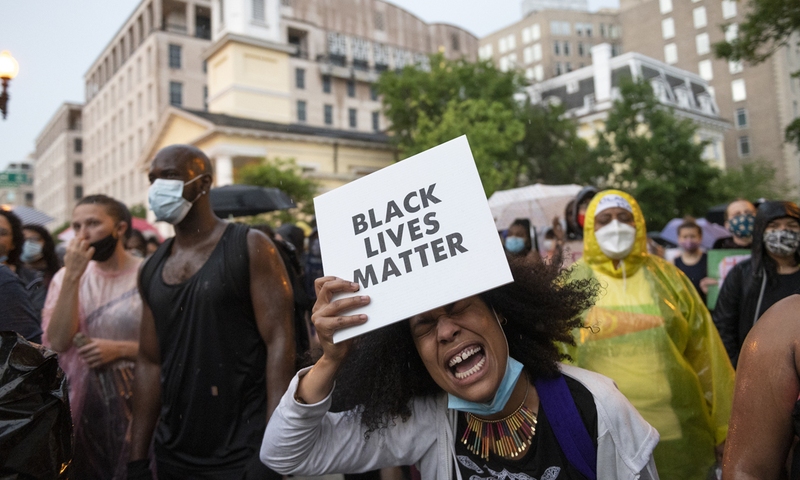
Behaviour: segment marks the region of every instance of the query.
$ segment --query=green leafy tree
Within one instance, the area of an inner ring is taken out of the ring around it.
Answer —
[[[764,62],[780,48],[785,46],[800,45],[795,34],[800,32],[800,2],[796,0],[750,0],[748,3],[749,9],[744,22],[738,23],[738,37],[731,42],[725,41],[714,44],[714,49],[717,57],[735,61],[742,60],[754,65]],[[785,133],[787,142],[793,143],[800,148],[800,119],[796,119],[786,127]],[[800,70],[793,72],[794,77],[800,76]],[[722,26],[727,29],[727,24]]]
[[[512,187],[516,184],[515,174],[518,170],[519,158],[509,154],[523,138],[524,130],[522,122],[514,116],[514,112],[498,102],[489,103],[484,99],[474,100],[470,99],[462,101],[451,100],[440,118],[432,119],[424,112],[420,113],[414,143],[406,148],[407,155],[413,155],[466,133],[487,197],[496,190]]]
[[[708,164],[702,157],[706,142],[695,142],[696,126],[691,120],[677,118],[670,109],[659,103],[647,81],[627,81],[620,85],[622,99],[614,102],[605,125],[605,132],[600,136],[597,148],[598,157],[613,166],[613,171],[608,178],[608,185],[627,191],[633,195],[640,204],[645,215],[649,230],[660,230],[670,219],[688,214],[701,217],[717,199],[711,189],[721,174],[720,170]]]
[[[501,72],[489,61],[473,63],[465,60],[447,61],[441,53],[430,56],[430,71],[411,66],[407,66],[399,71],[387,71],[380,78],[377,84],[378,91],[382,96],[384,114],[390,121],[390,130],[393,140],[403,154],[409,151],[416,151],[416,137],[419,132],[418,124],[422,115],[434,122],[440,120],[452,101],[485,100],[488,104],[499,103],[509,109],[515,109],[514,94],[519,91],[522,84],[520,76],[515,72]]]
[[[136,204],[130,207],[130,212],[132,216],[137,218],[146,219],[147,215],[147,209],[144,205],[140,203],[141,204]]]
[[[727,170],[723,172],[714,184],[712,190],[717,203],[729,202],[737,198],[745,198],[754,200],[759,198],[776,199],[788,198],[790,189],[776,178],[776,170],[766,162],[757,160],[743,164],[740,168]]]
[[[316,181],[303,176],[302,172],[293,159],[285,159],[277,158],[272,160],[255,163],[244,166],[238,173],[240,183],[274,188],[278,188],[286,193],[294,201],[298,208],[291,211],[280,211],[267,214],[261,219],[256,219],[255,222],[264,221],[272,222],[276,220],[282,223],[289,222],[293,223],[299,220],[308,220],[314,212],[313,199],[319,187]]]
[[[398,72],[384,72],[377,85],[382,97],[384,112],[390,122],[390,133],[403,159],[466,133],[488,196],[496,190],[521,186],[537,181],[546,183],[587,182],[603,173],[603,168],[598,168],[586,143],[577,136],[575,122],[563,116],[563,109],[529,105],[514,98],[522,91],[523,81],[518,72],[501,72],[490,62],[448,61],[441,55],[431,56],[429,71],[409,66]]]
[[[587,142],[578,136],[576,122],[566,116],[564,107],[559,105],[534,105],[526,102],[521,111],[521,117],[525,130],[521,152],[523,159],[519,164],[518,177],[525,174],[531,182],[539,182],[547,184],[597,184],[598,180],[607,176],[611,170],[608,164],[599,161]]]

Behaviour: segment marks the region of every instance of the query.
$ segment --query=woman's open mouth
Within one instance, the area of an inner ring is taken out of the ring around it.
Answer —
[[[486,357],[482,346],[478,345],[469,345],[450,359],[448,363],[449,369],[458,380],[462,380],[480,371],[484,366],[486,362]]]

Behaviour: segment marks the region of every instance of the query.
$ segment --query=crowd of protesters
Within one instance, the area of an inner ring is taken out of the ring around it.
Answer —
[[[324,275],[317,232],[297,225],[247,225],[223,221],[214,214],[208,193],[214,182],[210,160],[195,147],[176,145],[160,150],[149,167],[149,202],[156,219],[173,225],[175,236],[163,242],[134,228],[131,214],[121,202],[104,195],[87,195],[73,210],[70,225],[75,238],[63,243],[61,259],[54,237],[40,225],[23,225],[11,210],[0,210],[0,327],[56,351],[68,382],[75,452],[64,474],[77,479],[281,478],[285,475],[361,474],[360,478],[380,478],[376,470],[399,466],[394,478],[648,478],[677,479],[800,478],[800,454],[791,450],[800,427],[800,367],[796,361],[799,330],[793,315],[800,306],[800,207],[791,202],[732,199],[723,215],[725,234],[711,243],[703,221],[687,217],[678,222],[673,243],[648,233],[646,219],[635,198],[621,191],[584,187],[549,225],[535,225],[521,217],[500,232],[515,282],[429,311],[351,341],[333,344],[333,332],[366,320],[348,311],[371,301],[363,295],[336,302],[335,294],[358,291],[358,284]],[[483,442],[497,424],[499,443]],[[461,381],[477,372],[487,372],[471,383]],[[716,271],[719,256],[728,268]]]

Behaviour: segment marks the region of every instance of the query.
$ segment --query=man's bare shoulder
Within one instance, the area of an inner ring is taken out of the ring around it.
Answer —
[[[776,303],[765,312],[747,336],[746,343],[755,346],[763,342],[773,346],[794,344],[800,346],[800,295],[795,294],[787,297]]]
[[[265,234],[259,230],[249,229],[247,237],[248,249],[251,260],[258,259],[264,260],[277,255],[277,251],[274,242]]]

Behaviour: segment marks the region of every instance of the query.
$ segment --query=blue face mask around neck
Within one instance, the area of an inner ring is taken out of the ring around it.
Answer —
[[[481,403],[468,401],[448,393],[448,408],[465,412],[481,416],[489,416],[501,412],[506,405],[511,395],[523,368],[522,364],[509,356],[507,360],[506,370],[502,381],[493,400],[489,403]]]

